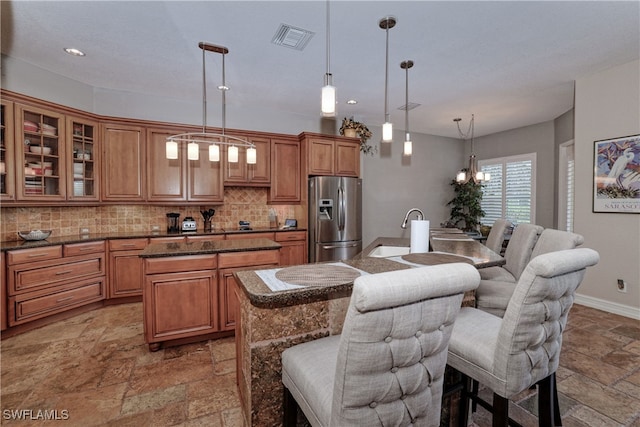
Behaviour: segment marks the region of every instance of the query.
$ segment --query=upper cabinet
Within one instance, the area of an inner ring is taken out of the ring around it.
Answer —
[[[268,203],[299,203],[301,199],[301,162],[300,143],[298,139],[294,138],[289,139],[283,138],[272,138],[271,143],[271,167],[272,173],[270,190],[268,196]]]
[[[102,201],[136,202],[145,200],[144,174],[145,166],[145,135],[143,127],[114,123],[104,123],[103,128],[102,173]]]
[[[270,138],[249,136],[231,134],[229,135],[249,140],[255,145],[256,149],[257,159],[256,164],[247,164],[246,148],[239,147],[238,162],[228,162],[228,146],[223,146],[224,160],[223,166],[224,170],[224,186],[259,186],[266,187],[270,186],[271,180],[271,145]]]
[[[212,162],[208,160],[208,146],[200,144],[199,160],[187,160],[186,144],[180,144],[178,160],[166,159],[165,148],[166,137],[172,136],[185,130],[153,129],[147,129],[147,201],[152,202],[222,202],[224,193],[222,182],[222,161]]]
[[[74,200],[98,201],[100,197],[100,173],[99,166],[100,162],[99,137],[99,128],[97,122],[79,117],[67,117],[66,127],[67,155],[70,160],[66,171],[67,179],[67,199]]]
[[[318,134],[302,133],[301,138],[305,146],[307,169],[307,175],[311,176],[316,175],[345,176],[358,177],[360,172],[360,155],[359,151],[360,147],[359,141],[355,138],[322,135]]]
[[[65,128],[64,116],[57,112],[27,105],[15,104],[16,147],[21,147],[15,150],[16,184],[16,196],[17,200],[52,201],[61,201],[66,200],[65,164],[65,146],[64,142]]]
[[[0,201],[4,201],[15,200],[15,159],[13,105],[12,102],[0,98]]]

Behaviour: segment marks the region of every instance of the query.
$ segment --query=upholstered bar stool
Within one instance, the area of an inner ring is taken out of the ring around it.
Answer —
[[[598,252],[587,248],[578,248],[539,255],[530,262],[520,277],[503,318],[498,317],[479,309],[463,307],[455,323],[449,347],[448,364],[466,376],[460,413],[465,415],[460,425],[466,426],[469,400],[476,401],[493,412],[493,426],[507,426],[509,421],[508,414],[508,399],[533,385],[538,385],[539,427],[561,425],[560,415],[555,388],[555,375],[559,362],[563,331],[566,325],[568,313],[573,303],[575,292],[583,278],[587,267],[595,265],[599,260]],[[493,391],[493,406],[483,401],[476,394],[468,392],[469,378],[477,381]]]
[[[282,379],[285,389],[284,426],[295,425],[298,405],[312,426],[439,426],[444,373],[449,338],[465,292],[477,288],[479,275],[476,269],[468,264],[455,263],[427,267],[362,276],[356,279],[341,335],[331,336],[297,345],[285,350],[282,355]]]
[[[504,240],[504,235],[507,228],[512,226],[512,224],[509,220],[503,219],[497,219],[494,223],[487,237],[485,244],[488,248],[499,254],[501,253]]]

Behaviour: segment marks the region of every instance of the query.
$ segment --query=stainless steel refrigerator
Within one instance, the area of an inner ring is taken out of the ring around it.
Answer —
[[[309,262],[316,262],[349,259],[362,251],[362,180],[358,178],[344,177],[320,176],[309,178],[308,184],[309,198]]]

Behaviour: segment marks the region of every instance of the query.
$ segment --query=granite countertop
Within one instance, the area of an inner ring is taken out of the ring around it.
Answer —
[[[140,238],[169,237],[194,236],[219,235],[245,233],[279,232],[300,231],[306,231],[306,229],[294,228],[287,229],[271,228],[253,228],[252,230],[222,229],[211,232],[200,231],[183,233],[151,232],[133,232],[111,233],[94,233],[82,235],[51,236],[45,240],[35,241],[28,241],[20,240],[0,242],[0,250],[3,251],[67,244],[102,240]]]
[[[263,238],[255,239],[224,240],[212,241],[177,242],[163,243],[154,243],[147,246],[139,255],[142,258],[154,258],[180,256],[212,254],[230,252],[252,251],[265,250],[273,250],[281,248],[281,245],[271,240]]]

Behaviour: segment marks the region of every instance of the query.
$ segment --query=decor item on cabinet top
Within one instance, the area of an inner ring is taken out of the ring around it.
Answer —
[[[246,147],[246,164],[257,164],[257,154],[255,145],[248,140],[225,134],[226,118],[226,93],[229,89],[225,81],[225,57],[229,50],[225,47],[204,42],[200,42],[198,46],[202,51],[203,119],[202,133],[192,133],[194,132],[173,135],[166,138],[166,159],[177,159],[179,151],[178,144],[182,142],[187,144],[187,156],[189,160],[199,160],[199,144],[208,145],[209,161],[215,162],[220,161],[220,145],[228,146],[227,155],[227,162],[238,163],[238,147]],[[222,124],[221,133],[207,132],[206,127],[207,107],[206,90],[205,51],[217,52],[222,55],[222,83],[218,88],[222,93]]]
[[[366,144],[369,138],[370,140],[372,133],[367,126],[360,122],[354,120],[353,116],[349,118],[343,118],[342,124],[339,130],[340,135],[353,137],[358,136],[360,139],[360,149],[363,153],[372,155],[377,152],[377,147]]]
[[[456,181],[462,183],[466,183],[470,181],[476,183],[490,180],[490,175],[477,170],[477,161],[474,152],[474,115],[473,113],[466,133],[463,133],[460,127],[461,118],[454,118],[453,120],[456,124],[461,139],[465,140],[470,136],[471,144],[471,154],[469,160],[469,167],[458,172],[456,176]]]

